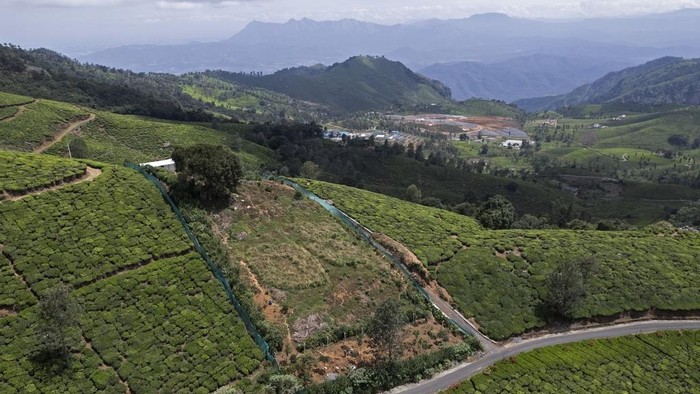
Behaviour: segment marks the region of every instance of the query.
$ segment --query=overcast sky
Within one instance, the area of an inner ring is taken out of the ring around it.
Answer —
[[[232,36],[252,20],[282,22],[290,19],[306,17],[317,20],[331,20],[350,18],[386,24],[406,22],[431,18],[459,18],[486,12],[502,12],[515,17],[554,18],[616,17],[672,11],[683,8],[700,8],[700,0],[384,0],[341,1],[337,0],[75,0],[0,0],[0,42],[8,42],[27,47],[47,47],[75,55],[106,47],[137,43],[173,43],[220,40]]]

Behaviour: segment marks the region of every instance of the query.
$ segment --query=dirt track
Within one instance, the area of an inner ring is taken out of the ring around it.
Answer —
[[[34,153],[42,153],[63,139],[67,135],[71,133],[81,126],[87,123],[92,121],[96,118],[95,114],[91,113],[87,119],[72,122],[66,127],[59,132],[50,140],[43,143],[38,147],[33,150]]]
[[[13,195],[5,192],[5,199],[2,201],[15,201],[20,200],[27,197],[41,194],[47,192],[57,190],[70,185],[78,184],[84,182],[91,181],[103,173],[100,169],[91,167],[87,167],[84,175],[72,181],[66,182],[62,182],[54,186],[49,187],[40,189],[30,193],[19,195]]]

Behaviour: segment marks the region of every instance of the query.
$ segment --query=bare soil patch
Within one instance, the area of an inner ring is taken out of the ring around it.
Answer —
[[[327,374],[332,373],[342,374],[350,372],[355,368],[371,363],[374,359],[374,350],[368,337],[361,338],[357,337],[334,343],[328,346],[308,351],[319,361],[313,368],[312,379],[316,382],[321,382],[325,380]],[[431,317],[430,319],[418,321],[403,327],[402,334],[404,348],[401,358],[407,359],[438,350],[445,345],[454,345],[462,342],[461,338],[457,337]]]

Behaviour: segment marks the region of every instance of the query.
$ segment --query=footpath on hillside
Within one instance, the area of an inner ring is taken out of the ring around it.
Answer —
[[[66,136],[85,124],[92,121],[96,118],[96,114],[90,113],[90,115],[85,119],[75,121],[70,123],[64,128],[56,134],[54,135],[52,139],[44,142],[39,146],[33,150],[33,153],[42,153],[50,148],[54,145],[62,140]]]
[[[4,191],[4,198],[1,202],[8,201],[16,201],[31,196],[39,195],[43,193],[60,189],[72,185],[94,180],[96,178],[102,173],[102,170],[88,166],[82,176],[70,181],[61,181],[52,186],[40,188],[29,193],[21,194],[14,194]]]

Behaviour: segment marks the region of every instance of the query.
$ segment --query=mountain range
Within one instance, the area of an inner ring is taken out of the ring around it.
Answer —
[[[534,111],[586,104],[629,103],[647,105],[663,105],[667,104],[682,105],[700,105],[700,59],[686,59],[675,57],[663,57],[646,63],[642,65],[610,73],[591,83],[583,85],[566,94],[554,96],[526,99],[516,101],[517,105],[527,110]]]
[[[700,53],[700,44],[696,39],[700,34],[700,10],[689,9],[670,13],[628,18],[591,19],[576,21],[535,20],[509,17],[503,14],[480,14],[464,19],[442,20],[428,20],[409,24],[383,25],[349,19],[334,21],[315,21],[307,18],[280,23],[251,22],[243,30],[226,40],[208,43],[193,43],[178,45],[144,45],[120,47],[101,51],[81,58],[85,61],[137,71],[160,71],[176,73],[209,69],[220,69],[232,71],[259,71],[267,73],[288,67],[335,63],[356,55],[383,55],[417,69],[438,63],[465,61],[493,62],[535,54],[546,54],[565,57],[589,57],[638,63],[665,55],[690,56]]]
[[[411,69],[438,80],[450,87],[456,99],[476,97],[509,101],[530,97],[563,94],[579,85],[590,82],[610,72],[665,56],[700,57],[700,42],[696,39],[700,34],[700,9],[687,9],[670,13],[633,17],[577,20],[536,20],[510,17],[503,14],[482,14],[463,19],[441,20],[433,19],[407,24],[385,25],[349,19],[334,21],[316,21],[306,18],[283,23],[251,22],[242,30],[228,39],[215,42],[174,45],[133,45],[103,50],[78,59],[87,62],[135,71],[180,73],[209,70],[242,71],[269,74],[285,68],[336,63],[357,55],[383,56],[401,62]]]

